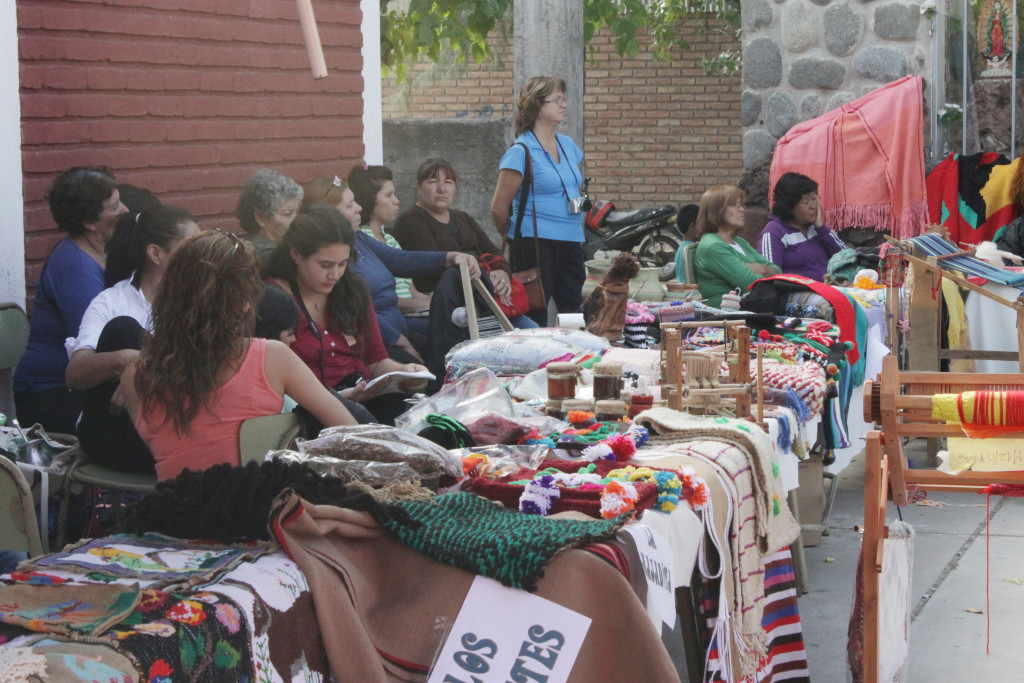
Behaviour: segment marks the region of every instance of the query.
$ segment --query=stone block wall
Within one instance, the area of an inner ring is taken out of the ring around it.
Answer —
[[[906,75],[931,75],[929,20],[922,15],[920,2],[909,0],[742,0],[743,28],[743,69],[742,88],[743,160],[745,169],[771,157],[777,140],[796,123],[813,118]]]

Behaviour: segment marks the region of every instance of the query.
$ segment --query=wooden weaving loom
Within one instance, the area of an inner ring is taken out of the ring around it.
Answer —
[[[932,396],[936,394],[954,394],[970,391],[1024,391],[1024,374],[995,374],[900,372],[895,356],[886,356],[879,380],[865,382],[864,403],[865,420],[881,425],[881,431],[871,430],[866,437],[866,459],[863,552],[863,667],[865,683],[878,683],[879,648],[879,576],[882,570],[883,542],[888,533],[886,522],[887,500],[889,496],[897,506],[907,505],[910,493],[919,490],[958,492],[977,492],[992,483],[1024,485],[1024,471],[984,472],[967,471],[954,475],[931,469],[909,469],[903,443],[905,438],[964,437],[959,424],[945,424],[932,419]],[[1003,435],[1009,438],[1024,438],[1024,426],[1021,433]]]
[[[751,394],[756,392],[758,399],[758,422],[763,426],[763,398],[764,388],[761,369],[762,357],[759,349],[757,357],[757,372],[752,384],[750,361],[750,330],[742,320],[729,321],[704,321],[662,323],[661,361],[663,396],[671,409],[695,412],[715,412],[719,409],[728,409],[735,412],[736,417],[745,418],[751,416]],[[692,372],[684,372],[687,368],[687,353],[681,347],[686,330],[701,328],[722,328],[724,332],[724,345],[720,351],[699,352],[721,357],[730,369],[727,383],[714,382],[709,388],[697,388]]]

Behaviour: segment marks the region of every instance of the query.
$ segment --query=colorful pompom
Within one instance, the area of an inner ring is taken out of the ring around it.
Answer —
[[[758,332],[758,338],[763,340],[767,340],[771,338],[771,335],[767,329],[763,329]]]
[[[527,483],[519,501],[519,511],[526,514],[545,515],[549,514],[555,501],[560,498],[560,492],[555,483],[554,477],[550,475],[544,475]]]
[[[650,437],[649,430],[645,427],[633,425],[627,434],[629,434],[634,441],[636,448],[639,448],[649,441]]]
[[[594,421],[594,412],[573,410],[567,414],[567,421],[573,425],[582,424],[592,424]]]
[[[609,438],[606,443],[610,446],[616,460],[621,461],[629,461],[636,452],[636,445],[631,437],[626,434],[619,434]]]
[[[599,459],[610,460],[616,459],[610,446],[605,442],[600,442],[587,447],[582,451],[581,456],[584,460],[592,462]]]
[[[694,511],[700,510],[706,507],[710,501],[710,497],[707,485],[696,473],[692,466],[684,466],[677,469],[676,473],[681,483],[682,487],[680,498],[686,501]]]
[[[610,519],[633,510],[638,499],[638,495],[634,486],[628,483],[617,480],[613,480],[607,484],[601,496],[601,514],[603,518]]]

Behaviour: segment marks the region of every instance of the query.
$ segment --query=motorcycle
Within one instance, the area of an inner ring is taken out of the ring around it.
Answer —
[[[588,259],[593,259],[596,252],[603,250],[626,251],[633,253],[642,266],[660,268],[674,263],[677,250],[684,241],[684,237],[675,224],[676,207],[670,204],[627,211],[616,211],[612,202],[598,201],[587,211],[584,250]]]

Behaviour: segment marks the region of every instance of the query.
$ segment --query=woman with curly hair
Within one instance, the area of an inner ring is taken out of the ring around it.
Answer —
[[[307,366],[280,341],[252,338],[258,301],[263,289],[254,248],[231,233],[208,230],[184,242],[171,259],[152,307],[153,336],[144,342],[137,364],[129,365],[122,378],[125,405],[139,433],[154,455],[158,480],[172,479],[185,469],[202,470],[221,463],[240,464],[239,429],[244,420],[281,412],[284,394],[288,394],[326,426],[356,424],[346,408],[322,387]]]
[[[264,265],[297,214],[304,196],[303,189],[295,181],[272,169],[261,169],[249,178],[241,191],[236,209],[236,216],[245,233],[245,239],[254,245],[259,262]]]
[[[340,392],[352,412],[359,420],[393,424],[395,418],[406,409],[401,393],[380,393],[384,387],[379,384],[369,390],[365,386],[367,381],[395,371],[416,372],[426,371],[426,367],[417,363],[400,363],[389,357],[381,335],[376,311],[365,281],[351,266],[358,257],[354,248],[357,243],[356,233],[338,210],[328,206],[314,206],[298,216],[274,253],[264,273],[272,282],[291,293],[302,314],[292,348],[325,386]],[[414,380],[400,387],[405,391],[412,392],[424,389],[426,380]]]
[[[572,138],[555,132],[557,128],[567,117],[567,95],[565,79],[550,77],[535,77],[528,80],[520,90],[515,124],[517,139],[501,159],[497,183],[491,205],[492,218],[497,231],[513,239],[517,220],[521,220],[522,240],[510,246],[513,270],[517,271],[539,266],[546,298],[554,299],[558,312],[577,313],[582,303],[582,287],[586,277],[585,268],[582,193],[584,178],[580,166],[584,154]],[[527,153],[531,162],[532,182],[523,217],[518,216],[519,198],[523,183]],[[539,324],[546,324],[547,316],[545,311],[535,318]]]

